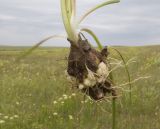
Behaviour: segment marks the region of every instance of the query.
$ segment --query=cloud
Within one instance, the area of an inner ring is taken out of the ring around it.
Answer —
[[[106,43],[110,45],[146,45],[154,43],[160,44],[160,36],[159,38],[160,30],[160,1],[156,0],[148,1],[144,0],[138,1],[140,0],[121,0],[121,2],[117,4],[111,5],[98,10],[86,18],[85,22],[82,22],[81,27],[87,27],[93,30],[98,36],[105,46]],[[0,44],[7,45],[32,45],[36,42],[40,40],[44,37],[55,34],[65,34],[64,28],[60,14],[60,2],[56,0],[29,0],[25,1],[19,0],[4,0],[6,1],[0,0],[1,4],[0,5]],[[82,0],[77,0],[78,13],[77,17],[79,17],[89,8],[94,6],[98,3],[105,1],[103,0],[94,0],[90,1]],[[47,41],[46,45],[66,46],[70,45],[65,41],[61,40],[52,40],[48,42]],[[93,42],[94,42],[90,36],[86,36]]]

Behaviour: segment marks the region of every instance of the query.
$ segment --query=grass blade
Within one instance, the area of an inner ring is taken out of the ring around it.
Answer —
[[[120,52],[120,51],[117,50],[117,49],[110,47],[117,52],[121,58],[124,64],[126,72],[127,72],[128,79],[130,88],[129,91],[130,89],[129,99],[130,97],[130,103],[132,103],[132,92],[131,94],[132,87],[130,74],[128,69],[127,64],[124,58]]]
[[[109,0],[111,1],[104,2],[88,10],[80,19],[77,24],[78,25],[90,14],[96,10],[107,5],[120,2],[120,0]]]
[[[32,50],[33,51],[37,48],[42,44],[47,41],[53,38],[67,38],[63,36],[53,35],[54,36],[50,36],[44,39],[37,43],[32,47],[28,50],[23,53],[23,54],[18,57],[16,61],[18,61],[23,58],[30,54],[31,52],[32,54]]]
[[[116,99],[117,98],[113,97],[112,102],[112,129],[116,129]],[[101,43],[100,42],[97,37],[91,30],[84,28],[85,29],[81,29],[81,31],[84,31],[88,33],[93,37],[96,42],[98,46],[99,50],[103,50],[101,49],[103,48]],[[109,75],[110,77],[110,78],[114,84],[113,75],[111,71]]]
[[[112,103],[112,129],[115,129],[116,127],[116,100],[113,96]],[[112,81],[113,81],[113,80],[112,79]]]

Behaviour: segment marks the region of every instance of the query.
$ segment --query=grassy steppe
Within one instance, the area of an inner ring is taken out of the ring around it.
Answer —
[[[112,119],[112,105],[111,101],[104,101],[100,103],[96,103],[86,98],[85,100],[83,95],[72,87],[71,83],[68,82],[65,76],[64,72],[66,68],[67,61],[66,58],[68,54],[68,48],[40,48],[36,50],[31,54],[19,62],[14,62],[15,58],[26,48],[4,48],[0,48],[0,129],[111,129]],[[124,93],[118,92],[123,96],[117,99],[117,111],[116,115],[117,129],[160,129],[160,46],[149,46],[145,47],[117,47],[118,50],[122,52],[126,60],[128,60],[134,57],[135,62],[130,63],[128,67],[131,75],[131,80],[144,76],[151,76],[150,78],[137,81],[132,86],[132,105],[129,101],[128,85],[123,87]],[[124,68],[125,67],[120,67],[113,73],[116,86],[128,82]],[[120,59],[118,55],[114,52],[111,52],[110,56],[114,58]]]

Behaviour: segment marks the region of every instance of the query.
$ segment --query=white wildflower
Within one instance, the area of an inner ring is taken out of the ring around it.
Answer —
[[[62,101],[61,104],[64,104],[64,101]]]
[[[155,113],[156,117],[158,114],[156,111]]]
[[[8,116],[4,116],[4,119],[8,119],[10,117]]]
[[[63,94],[63,96],[65,100],[69,98],[68,97],[66,94]]]
[[[6,122],[4,120],[0,120],[0,124],[2,124]]]
[[[73,97],[71,96],[67,97],[70,99]]]
[[[16,104],[17,105],[21,104],[17,101]]]
[[[18,118],[19,116],[18,115],[14,115],[14,118]]]
[[[57,101],[53,101],[53,104],[57,104]]]
[[[73,120],[73,116],[71,115],[69,115],[69,119],[72,120]]]
[[[87,100],[83,101],[86,103],[89,101]]]
[[[13,120],[14,118],[15,117],[10,117],[10,120]]]
[[[76,94],[74,93],[72,93],[72,96],[76,96]]]
[[[64,94],[63,93],[63,97],[66,97],[68,95]]]
[[[64,98],[65,100],[68,99],[68,96],[65,96]]]
[[[53,115],[56,116],[59,114],[56,112],[54,112]]]
[[[81,101],[82,104],[84,104],[84,101]]]

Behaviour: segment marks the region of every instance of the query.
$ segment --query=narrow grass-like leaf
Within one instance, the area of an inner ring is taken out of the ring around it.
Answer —
[[[80,19],[77,23],[78,26],[89,14],[90,14],[96,10],[107,5],[120,2],[120,0],[109,0],[111,1],[104,2],[88,10]]]
[[[116,129],[116,99],[114,96],[112,99],[112,129]],[[85,29],[80,30],[83,31],[87,32],[91,35],[92,35],[98,46],[99,50],[102,50],[103,46],[102,48],[102,45],[95,34],[90,30],[85,28]],[[112,72],[110,72],[109,76],[112,81],[113,84],[114,82],[114,80]]]
[[[116,127],[116,100],[113,96],[112,103],[112,129],[115,129]],[[113,80],[112,79],[112,81],[113,81]]]
[[[81,31],[84,31],[91,35],[94,39],[97,44],[99,49],[102,50],[103,47],[100,42],[98,38],[94,33],[94,32],[89,29],[85,28],[81,29]]]
[[[128,79],[130,88],[129,91],[130,89],[130,95],[129,93],[130,99],[130,103],[132,103],[132,92],[131,94],[132,87],[130,74],[128,69],[127,64],[124,58],[120,52],[121,51],[119,51],[116,49],[112,47],[111,48],[116,51],[121,58],[124,64],[126,72],[127,72]]]
[[[23,58],[30,54],[31,53],[37,48],[45,42],[53,38],[63,38],[63,39],[67,37],[56,35],[52,35],[54,36],[50,36],[44,39],[37,43],[32,47],[28,50],[24,52],[23,53],[23,54],[19,56],[16,60],[17,61],[18,61]]]

